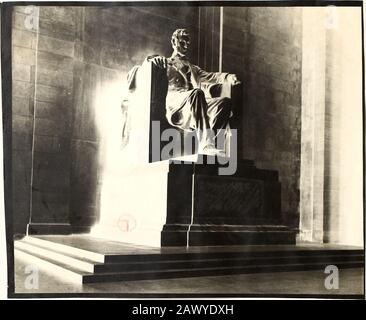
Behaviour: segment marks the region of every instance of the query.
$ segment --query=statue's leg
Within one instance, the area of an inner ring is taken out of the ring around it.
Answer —
[[[200,151],[207,149],[215,149],[215,132],[211,128],[208,108],[209,108],[203,91],[199,89],[195,89],[182,93],[177,93],[176,95],[184,98],[180,100],[176,98],[175,105],[171,105],[174,99],[170,98],[169,101],[170,110],[175,110],[168,116],[168,121],[174,126],[187,131],[196,131],[199,142],[199,147]],[[179,105],[176,102],[181,101]]]
[[[226,126],[232,113],[231,102],[230,98],[224,97],[217,98],[211,98],[207,99],[208,108],[207,113],[209,118],[210,128],[217,130],[226,128]]]
[[[213,148],[215,144],[214,139],[215,134],[211,129],[210,123],[210,119],[208,113],[208,105],[203,91],[199,89],[194,89],[191,95],[189,116],[190,120],[190,128],[197,130],[197,133],[200,145],[200,149],[203,150],[206,148]]]
[[[207,112],[208,107],[205,99],[203,91],[199,89],[194,89],[189,91],[183,92],[177,92],[169,93],[167,99],[167,107],[169,111],[167,114],[167,118],[170,123],[174,126],[179,127],[180,129],[189,131],[201,129],[206,129],[210,128],[209,118]]]
[[[231,103],[231,99],[226,97],[219,97],[217,98],[211,98],[207,99],[208,107],[208,113],[210,125],[214,134],[214,138],[215,144],[217,149],[224,150],[226,149],[227,141],[227,126],[229,122],[229,118],[231,117],[232,113]]]
[[[196,130],[203,132],[203,136],[209,128],[210,130],[210,125],[208,113],[208,107],[203,91],[199,89],[195,89],[182,93],[174,93],[175,100],[172,95],[169,100],[170,111],[172,110],[168,119],[171,124],[183,130],[190,131]]]

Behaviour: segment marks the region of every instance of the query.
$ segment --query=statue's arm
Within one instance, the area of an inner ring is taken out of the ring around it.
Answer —
[[[192,67],[196,69],[196,72],[199,78],[202,83],[209,83],[213,84],[218,83],[223,83],[229,75],[228,73],[214,72],[208,72],[202,69],[197,66],[194,66]]]
[[[240,82],[235,74],[224,73],[220,72],[208,72],[202,69],[197,66],[191,66],[196,69],[195,70],[198,76],[201,83],[215,84],[219,83],[223,84],[226,80],[227,81],[233,85],[234,85],[242,83]]]

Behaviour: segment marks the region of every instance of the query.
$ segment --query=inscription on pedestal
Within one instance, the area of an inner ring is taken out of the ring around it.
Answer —
[[[231,177],[202,176],[198,175],[195,178],[194,203],[194,223],[232,224],[255,223],[262,219],[263,215],[263,183],[262,181]]]

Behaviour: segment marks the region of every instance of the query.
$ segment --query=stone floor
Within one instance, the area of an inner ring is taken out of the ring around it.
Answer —
[[[322,270],[314,271],[289,272],[235,275],[223,276],[158,280],[130,281],[126,282],[102,283],[80,285],[68,282],[56,277],[45,270],[39,269],[39,284],[38,289],[26,289],[25,282],[26,276],[25,269],[29,262],[25,259],[21,259],[15,256],[15,292],[32,294],[49,293],[96,293],[101,294],[105,293],[132,294],[216,294],[241,294],[245,295],[249,294],[262,294],[266,295],[279,294],[288,295],[294,294],[317,295],[321,294],[330,295],[336,295],[363,294],[364,286],[364,274],[362,268],[340,270],[339,281],[339,289],[335,290],[327,290],[324,285],[325,275]]]

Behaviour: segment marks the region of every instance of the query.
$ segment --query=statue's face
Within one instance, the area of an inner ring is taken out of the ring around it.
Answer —
[[[173,49],[182,55],[186,55],[189,51],[190,44],[190,40],[188,35],[181,35],[174,39],[173,44]]]

